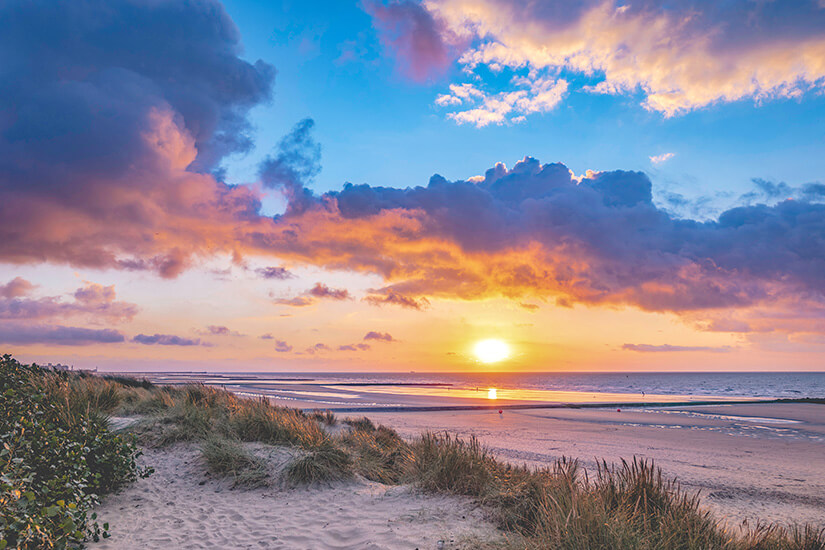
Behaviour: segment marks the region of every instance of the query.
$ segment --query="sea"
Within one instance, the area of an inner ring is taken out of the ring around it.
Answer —
[[[132,374],[162,384],[178,385],[200,383],[223,388],[243,396],[267,398],[277,403],[310,409],[321,408],[358,410],[391,408],[452,408],[488,406],[523,406],[541,404],[628,404],[789,399],[813,398],[825,400],[825,372],[641,373],[443,373],[419,372],[397,373],[324,373],[153,372]]]

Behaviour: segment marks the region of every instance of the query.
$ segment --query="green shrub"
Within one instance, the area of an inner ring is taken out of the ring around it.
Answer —
[[[135,461],[139,454],[133,441],[109,431],[103,413],[118,400],[106,386],[95,381],[86,387],[76,381],[81,379],[70,374],[46,372],[34,365],[23,365],[5,354],[0,362],[0,519],[0,547],[39,548],[63,548],[80,545],[87,537],[96,540],[101,536],[107,536],[108,525],[99,526],[94,515],[88,517],[88,510],[97,503],[100,496],[115,490],[139,476],[149,475],[149,471],[139,469]]]

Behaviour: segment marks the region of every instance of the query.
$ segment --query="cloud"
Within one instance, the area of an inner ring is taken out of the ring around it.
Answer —
[[[422,310],[429,307],[429,300],[425,297],[416,298],[400,294],[391,289],[389,289],[381,293],[369,295],[363,299],[371,305],[377,306],[386,305],[397,305],[409,309]]]
[[[321,147],[310,135],[315,123],[312,119],[307,118],[296,124],[288,135],[280,141],[275,156],[270,155],[262,163],[259,169],[261,182],[267,187],[280,189],[288,200],[287,213],[301,212],[314,202],[312,192],[306,187],[320,171]]]
[[[201,259],[229,253],[238,262],[250,255],[296,264],[376,275],[384,282],[363,299],[370,304],[425,309],[432,299],[506,298],[518,302],[551,299],[558,305],[603,304],[678,313],[698,323],[722,311],[755,328],[774,320],[795,331],[807,317],[783,321],[795,295],[812,316],[825,297],[825,186],[817,181],[801,186],[788,201],[782,185],[762,186],[753,200],[701,221],[678,217],[652,203],[652,185],[644,173],[616,170],[575,176],[562,164],[542,164],[529,156],[510,168],[499,162],[481,176],[451,182],[436,174],[426,185],[404,189],[352,184],[316,197],[306,186],[319,172],[320,149],[312,137],[313,121],[301,120],[261,166],[261,184],[286,194],[287,212],[276,217],[262,216],[259,191],[221,182],[221,164],[227,155],[250,148],[248,112],[269,99],[275,70],[267,64],[240,59],[240,34],[219,3],[207,0],[192,3],[104,1],[54,3],[43,1],[0,3],[0,54],[6,61],[0,101],[8,115],[0,117],[0,261],[7,263],[47,262],[82,267],[147,270],[172,278]],[[645,0],[618,11],[613,3],[530,3],[527,10],[501,0],[434,0],[421,4],[370,4],[376,20],[398,25],[400,34],[386,43],[411,54],[416,74],[427,75],[427,60],[440,67],[441,48],[463,48],[459,62],[468,72],[491,70],[516,90],[483,88],[474,80],[451,87],[443,104],[477,108],[500,93],[524,90],[528,95],[506,96],[508,120],[555,105],[557,95],[537,96],[567,81],[567,93],[580,91],[571,84],[592,78],[593,91],[641,94],[647,107],[671,115],[721,101],[795,95],[822,82],[822,13],[809,11],[810,4],[779,2],[670,3],[668,10]],[[135,313],[103,286],[86,289],[72,297],[35,298],[19,283],[3,286],[6,318],[40,320],[56,312],[125,320]],[[287,300],[303,306],[320,299],[346,299],[349,292],[321,286]],[[766,34],[766,21],[781,21]]]
[[[368,0],[363,4],[364,8],[372,17],[382,45],[392,51],[399,60],[402,71],[413,80],[424,82],[442,74],[452,61],[448,42],[450,38],[444,25],[433,16],[422,4],[409,0],[398,0],[385,4],[372,0]]]
[[[536,304],[522,302],[517,305],[522,308],[529,311],[534,312],[540,309],[540,306]]]
[[[460,95],[441,94],[436,100],[437,105],[463,105],[466,109],[449,113],[447,117],[453,119],[459,124],[470,124],[480,128],[490,124],[519,123],[524,121],[526,116],[536,113],[544,113],[553,110],[566,96],[568,89],[568,82],[563,79],[545,78],[533,81],[528,81],[522,78],[512,79],[513,90],[495,93],[478,90],[464,98]]]
[[[345,289],[337,289],[331,288],[322,283],[316,283],[313,287],[300,295],[292,298],[277,299],[274,303],[296,307],[304,307],[312,305],[323,299],[327,299],[335,301],[339,301],[351,299],[349,291]]]
[[[372,291],[364,300],[373,305],[393,304],[416,309],[427,307],[430,297],[472,300],[499,297],[523,301],[553,298],[557,304],[627,305],[650,311],[691,312],[750,307],[760,303],[772,303],[788,292],[800,292],[814,300],[825,293],[825,254],[820,244],[825,238],[825,204],[798,200],[736,207],[721,213],[717,219],[702,222],[673,216],[653,203],[651,182],[644,173],[620,171],[589,172],[578,178],[563,164],[545,164],[528,157],[509,168],[499,162],[480,179],[450,181],[435,175],[427,186],[404,189],[346,184],[342,190],[319,196],[311,209],[279,220],[283,237],[266,240],[273,252],[291,260],[331,268],[374,273],[383,277],[387,286]]]
[[[15,345],[44,344],[51,345],[74,346],[124,342],[125,338],[122,333],[113,329],[94,329],[57,325],[40,325],[9,323],[0,323],[0,343]]]
[[[293,350],[293,346],[292,346],[281,340],[275,340],[275,351],[281,353],[285,353],[289,352]]]
[[[318,352],[331,351],[330,347],[323,343],[316,343],[315,345],[310,347],[305,350],[305,353],[312,355]]]
[[[349,345],[342,345],[338,347],[338,351],[367,351],[371,349],[370,345],[363,343],[357,343]]]
[[[269,99],[275,70],[265,62],[250,63],[240,58],[240,33],[219,2],[212,0],[185,3],[91,0],[86,2],[12,1],[0,3],[0,57],[6,60],[0,101],[7,116],[0,117],[0,261],[10,263],[52,262],[84,267],[152,270],[172,278],[198,258],[220,251],[234,253],[238,231],[253,230],[268,222],[258,216],[259,196],[248,187],[227,185],[215,178],[226,155],[251,149],[250,125],[245,117],[251,108]]]
[[[373,331],[369,331],[364,337],[363,340],[367,341],[371,340],[380,341],[393,342],[394,340],[391,334]]]
[[[350,299],[351,297],[347,289],[333,289],[322,283],[316,283],[314,287],[308,291],[308,295],[318,298],[326,299],[339,300],[337,301]]]
[[[317,302],[313,298],[305,296],[299,296],[292,298],[287,298],[277,299],[273,302],[280,305],[285,305],[293,307],[306,307],[314,304]]]
[[[36,286],[21,277],[17,277],[4,285],[0,285],[0,298],[7,299],[12,299],[21,297],[29,294]]]
[[[676,346],[667,344],[661,345],[637,344],[624,344],[621,349],[626,350],[647,353],[672,352],[703,352],[722,353],[729,352],[733,349],[728,346],[715,347],[705,346]]]
[[[132,338],[132,342],[148,345],[181,346],[191,346],[206,345],[199,339],[193,339],[172,335],[155,333],[157,334],[151,335],[139,334]]]
[[[256,269],[256,273],[260,276],[265,279],[271,279],[284,280],[289,279],[295,277],[290,271],[283,267],[275,266],[270,267]]]
[[[245,336],[237,331],[232,330],[228,327],[220,325],[210,325],[205,328],[207,329],[198,332],[205,335],[228,336]]]
[[[56,296],[37,298],[22,297],[31,292],[34,285],[18,277],[7,284],[0,287],[0,319],[37,320],[51,319],[57,317],[84,316],[94,323],[116,323],[129,321],[140,311],[134,303],[117,301],[114,286],[104,286],[92,283],[88,283],[74,292],[72,301],[68,302]]]
[[[421,33],[412,25],[392,27],[397,33],[384,43],[395,50],[403,63],[414,40],[418,50],[444,52],[444,42],[461,36],[457,62],[469,82],[489,80],[495,85],[508,73],[532,83],[563,73],[577,76],[581,92],[643,96],[643,107],[670,117],[721,102],[731,102],[746,99],[761,103],[775,98],[795,98],[811,90],[821,90],[825,79],[825,17],[817,2],[785,0],[758,3],[750,0],[711,3],[686,0],[671,2],[642,1],[623,3],[613,0],[589,0],[575,3],[559,0],[526,3],[516,0],[430,0],[418,6],[420,20],[432,21],[428,33]],[[443,70],[450,57],[418,55],[416,74],[428,74],[428,70]],[[459,106],[451,117],[459,121],[477,118],[480,113],[452,99],[440,99],[440,103]],[[392,21],[385,12],[366,6],[380,31]],[[502,93],[528,89],[523,83],[511,81]]]
[[[270,340],[274,339],[274,337],[271,333],[267,333],[262,335],[258,338],[265,340]]]
[[[651,163],[655,165],[661,164],[674,157],[676,153],[668,152],[662,154],[649,157]]]

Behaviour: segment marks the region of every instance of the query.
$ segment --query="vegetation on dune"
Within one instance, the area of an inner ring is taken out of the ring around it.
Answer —
[[[274,406],[263,399],[242,399],[226,391],[199,385],[171,388],[132,379],[49,373],[17,363],[6,355],[3,365],[3,443],[10,442],[0,453],[3,468],[1,509],[5,544],[27,548],[67,546],[102,533],[86,513],[99,496],[141,475],[135,464],[136,450],[131,442],[106,430],[105,414],[140,414],[146,419],[134,428],[143,444],[161,446],[181,441],[198,442],[206,468],[214,474],[230,478],[236,486],[256,487],[270,483],[267,461],[249,451],[248,442],[291,446],[300,450],[299,456],[283,470],[284,479],[291,484],[308,484],[346,479],[355,475],[386,484],[412,484],[427,492],[464,495],[476,499],[509,535],[513,548],[616,549],[825,550],[825,530],[760,524],[743,533],[726,531],[700,505],[699,499],[668,479],[650,462],[636,459],[613,466],[603,462],[590,476],[575,460],[563,459],[546,468],[536,470],[500,463],[475,438],[465,441],[446,434],[425,433],[409,442],[392,430],[365,418],[344,420],[345,429],[331,430],[339,422],[330,411],[306,413],[299,410]]]
[[[139,453],[132,438],[110,432],[105,415],[124,401],[125,395],[113,384],[97,377],[80,377],[64,373],[46,372],[36,366],[21,364],[5,354],[0,361],[0,501],[0,548],[66,548],[80,545],[83,540],[108,536],[106,524],[98,525],[94,514],[89,515],[90,508],[98,502],[100,496],[115,490],[139,476],[148,475],[149,471],[140,469],[135,462]]]
[[[293,484],[312,484],[351,478],[353,473],[351,456],[330,440],[326,440],[322,444],[288,466],[286,473],[286,479]]]
[[[254,455],[245,449],[239,442],[215,435],[209,435],[203,442],[201,446],[202,455],[210,472],[218,475],[231,477],[235,486],[253,488],[269,485],[269,475],[266,461]]]

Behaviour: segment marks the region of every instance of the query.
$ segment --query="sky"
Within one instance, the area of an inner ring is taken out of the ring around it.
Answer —
[[[10,1],[0,5],[0,350],[23,360],[115,371],[786,371],[825,370],[825,6],[821,1],[667,1],[368,0],[352,1],[152,0]],[[473,351],[479,340],[502,340],[511,350],[506,360],[485,364]]]

